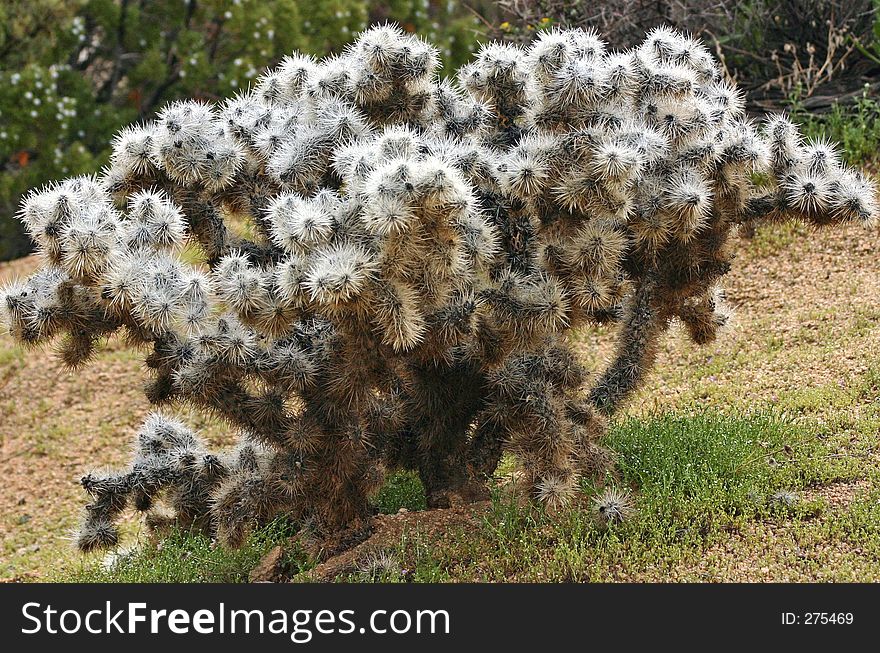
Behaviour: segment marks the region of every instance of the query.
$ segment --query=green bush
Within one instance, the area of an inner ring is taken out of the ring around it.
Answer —
[[[853,102],[848,104],[836,102],[827,114],[814,114],[805,110],[795,101],[792,107],[792,118],[800,124],[803,132],[809,138],[824,138],[839,143],[841,155],[851,164],[856,165],[876,162],[880,145],[880,105],[867,89]]]
[[[274,65],[283,56],[295,50],[321,55],[338,50],[357,32],[374,22],[395,21],[432,39],[450,65],[459,65],[473,49],[478,23],[455,3],[430,0],[389,0],[381,3],[358,0],[323,0],[314,3],[295,0],[152,0],[146,3],[122,0],[8,0],[0,6],[0,250],[0,261],[26,253],[30,246],[14,217],[21,195],[30,188],[58,178],[94,171],[106,161],[114,133],[128,122],[149,118],[163,103],[180,97],[218,99],[252,83],[266,65]]]

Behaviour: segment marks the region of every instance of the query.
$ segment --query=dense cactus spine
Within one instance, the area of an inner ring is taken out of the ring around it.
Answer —
[[[242,433],[237,449],[213,455],[193,432],[161,411],[150,415],[139,433],[131,468],[119,474],[86,475],[82,485],[92,497],[78,543],[85,551],[117,542],[114,520],[127,506],[150,512],[163,501],[182,523],[208,528],[230,543],[241,542],[249,527],[282,512],[335,529],[367,522],[370,497],[388,468],[418,469],[433,507],[481,497],[504,450],[516,454],[533,496],[553,508],[568,501],[582,476],[599,476],[610,460],[599,444],[606,420],[638,387],[651,365],[661,337],[673,320],[681,321],[696,344],[710,342],[728,319],[718,281],[730,269],[730,240],[738,225],[769,219],[803,219],[815,224],[877,220],[873,185],[843,165],[831,144],[803,142],[793,124],[775,115],[761,128],[744,116],[742,99],[700,43],[661,28],[630,52],[611,52],[597,34],[581,30],[543,32],[527,49],[497,43],[485,46],[454,80],[437,81],[438,57],[431,45],[386,25],[365,32],[344,54],[319,61],[293,54],[247,91],[217,106],[196,102],[171,103],[152,122],[128,128],[117,136],[110,166],[99,177],[70,179],[29,195],[20,215],[46,260],[44,269],[2,291],[4,321],[18,341],[35,345],[61,336],[62,358],[71,368],[86,362],[101,339],[122,329],[131,342],[150,347],[148,398],[160,407],[185,402],[218,415]],[[616,354],[592,385],[565,339],[570,329],[608,320],[619,324]],[[609,522],[626,516],[629,502],[613,493],[596,504]],[[185,263],[179,252],[186,242],[199,243],[207,265]],[[235,216],[249,219],[253,237],[240,237],[226,224]],[[761,193],[752,180],[756,173],[770,180]]]

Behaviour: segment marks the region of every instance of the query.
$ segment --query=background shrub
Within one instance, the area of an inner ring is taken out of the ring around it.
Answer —
[[[604,0],[600,2],[572,2],[568,0],[500,0],[502,11],[495,34],[499,37],[512,40],[528,40],[534,31],[551,27],[594,27],[623,48],[638,42],[646,31],[661,25],[669,25],[692,34],[712,45],[725,70],[748,94],[751,108],[778,109],[793,96],[806,100],[806,109],[826,109],[840,96],[858,96],[865,81],[877,87],[880,59],[877,39],[880,34],[877,19],[878,0]]]
[[[480,24],[472,14],[456,3],[430,0],[391,0],[387,1],[339,0],[304,2],[293,0],[80,0],[11,0],[0,5],[0,261],[27,253],[31,246],[14,217],[22,192],[53,179],[95,171],[106,162],[112,137],[125,123],[151,118],[157,108],[170,100],[183,97],[217,100],[251,83],[263,69],[294,50],[321,55],[341,49],[355,34],[374,22],[397,21],[408,31],[418,31],[433,40],[447,64],[458,66],[470,55]]]

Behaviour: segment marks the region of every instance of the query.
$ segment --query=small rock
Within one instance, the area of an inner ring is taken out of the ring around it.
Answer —
[[[19,525],[23,525],[27,523],[32,519],[31,515],[27,514],[26,514],[19,516],[18,523]]]
[[[283,551],[281,546],[276,546],[266,554],[250,572],[248,578],[251,583],[268,582],[277,582],[281,579],[283,571],[282,567],[283,557]]]
[[[398,510],[398,514],[405,514],[409,512],[407,508],[403,507],[402,507]]]

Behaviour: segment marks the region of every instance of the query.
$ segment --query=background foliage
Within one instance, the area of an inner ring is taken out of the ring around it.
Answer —
[[[252,82],[266,66],[274,65],[281,57],[295,50],[321,55],[338,50],[369,23],[397,21],[407,30],[419,32],[441,48],[447,66],[456,66],[468,57],[483,26],[465,6],[445,0],[325,0],[315,1],[285,0],[5,0],[0,6],[0,261],[26,253],[30,246],[14,217],[22,192],[48,181],[94,171],[106,162],[113,134],[126,123],[148,118],[168,100],[184,97],[214,99],[227,96]]]
[[[877,12],[880,0],[605,0],[590,3],[567,0],[499,0],[502,14],[496,35],[505,39],[528,40],[534,30],[553,25],[569,27],[595,27],[618,47],[627,47],[639,41],[645,32],[659,25],[669,25],[697,36],[711,46],[730,77],[750,93],[754,106],[772,106],[792,94],[807,97],[815,95],[823,99],[818,105],[839,94],[860,90],[862,82],[876,82],[878,72],[877,41],[878,33]]]
[[[880,90],[880,0],[602,0],[593,3],[570,0],[499,0],[490,31],[491,37],[517,42],[529,41],[537,31],[561,27],[595,27],[618,49],[639,41],[645,32],[659,25],[670,25],[700,37],[721,62],[726,74],[747,92],[747,107],[750,113],[789,111],[809,137],[826,137],[841,144],[844,156],[852,163],[873,163],[880,140],[880,104],[876,101]]]

